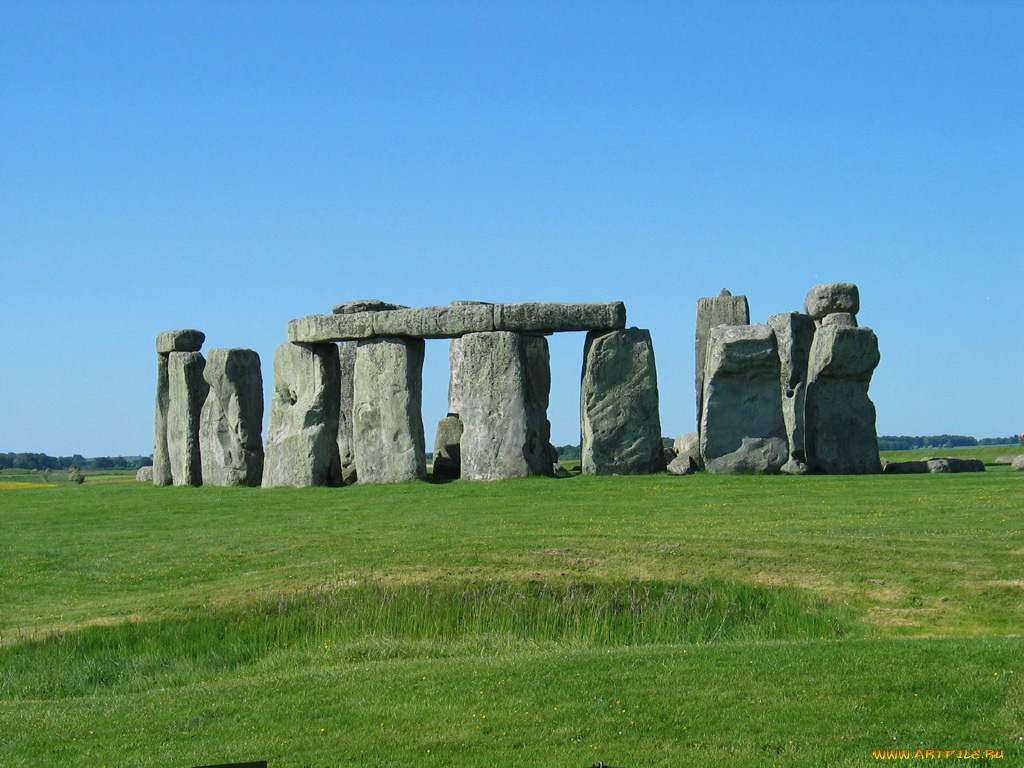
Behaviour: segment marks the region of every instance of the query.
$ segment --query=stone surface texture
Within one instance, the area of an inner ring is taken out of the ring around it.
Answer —
[[[406,309],[406,305],[395,304],[376,299],[362,299],[342,303],[333,307],[333,314],[350,314],[401,309]]]
[[[337,486],[342,482],[337,439],[340,397],[338,347],[334,344],[305,344],[283,343],[276,349],[274,360],[274,392],[271,399],[269,424],[265,444],[265,458],[262,484],[264,488],[280,487]]]
[[[567,303],[525,302],[494,305],[494,326],[496,330],[503,331],[546,333],[565,331],[593,331],[623,329],[626,321],[626,310],[623,302],[589,303]]]
[[[805,405],[807,462],[813,471],[831,474],[868,474],[881,472],[875,423],[876,411],[867,394],[871,377],[880,360],[877,339],[872,329],[822,325],[816,331],[810,354],[807,393]]]
[[[693,474],[696,470],[688,457],[684,456],[677,456],[668,463],[666,468],[669,473],[679,475],[686,475]]]
[[[494,312],[493,305],[485,304],[462,304],[450,306],[440,306],[413,308],[379,312],[373,316],[373,326],[375,334],[379,336],[408,336],[420,338],[448,338],[461,336],[467,333],[490,331],[494,329]]]
[[[806,313],[816,320],[822,320],[825,316],[835,313],[849,313],[855,316],[860,310],[859,291],[856,285],[851,283],[830,283],[815,286],[809,291],[805,299],[804,308]]]
[[[432,474],[436,477],[447,479],[458,479],[461,475],[461,452],[460,447],[463,431],[461,420],[456,416],[447,416],[439,421],[436,436],[432,464]]]
[[[204,484],[220,486],[260,486],[262,479],[264,456],[262,436],[263,406],[262,376],[259,355],[252,349],[210,349],[203,374],[209,389],[200,417],[200,442]]]
[[[149,483],[153,483],[153,466],[145,466],[139,468],[136,473],[135,480],[138,482]]]
[[[426,468],[424,439],[421,411],[424,342],[419,339],[392,337],[379,337],[359,342],[356,353],[353,399],[353,436],[356,471],[359,483],[372,484],[393,483],[426,478]]]
[[[921,460],[927,467],[928,472],[935,473],[985,472],[985,467],[984,463],[981,459],[973,458],[949,457],[928,457]]]
[[[462,478],[470,480],[494,480],[536,475],[549,475],[552,471],[549,449],[549,427],[546,415],[550,374],[547,368],[547,339],[508,332],[471,333],[462,338],[462,374],[459,415],[463,428],[460,446]]]
[[[287,337],[290,342],[311,344],[350,340],[360,340],[374,337],[373,320],[375,313],[370,312],[343,314],[323,314],[311,315],[289,321],[287,325]]]
[[[1013,471],[1024,471],[1024,454],[1015,457],[1012,462],[1011,467]]]
[[[696,314],[695,358],[696,412],[697,429],[699,433],[703,407],[703,398],[705,359],[710,330],[719,325],[749,325],[749,308],[746,296],[732,296],[727,289],[723,289],[718,297],[707,297],[698,299]]]
[[[338,342],[339,358],[339,382],[340,388],[338,438],[338,448],[343,484],[347,485],[354,482],[355,460],[353,433],[354,383],[356,351],[358,342],[353,341]]]
[[[680,435],[673,441],[673,450],[677,457],[683,457],[689,460],[695,471],[703,469],[703,465],[700,453],[700,438],[698,432],[693,432]]]
[[[202,469],[199,433],[201,412],[207,396],[208,386],[204,378],[205,359],[200,352],[170,352],[168,356],[168,390],[167,445],[173,485],[182,486],[186,485],[197,486],[202,485]]]
[[[930,472],[927,462],[915,460],[900,462],[888,462],[884,464],[882,472],[886,474],[921,474]]]
[[[778,473],[789,458],[789,442],[782,407],[780,385],[780,364],[775,334],[768,325],[755,324],[736,326],[720,325],[712,328],[709,335],[705,368],[703,410],[700,433],[701,452],[706,469],[713,473]]]
[[[463,362],[462,338],[451,339],[449,347],[449,355],[450,373],[448,395],[448,414],[457,416],[461,410],[462,360]]]
[[[160,332],[157,337],[156,346],[158,354],[167,354],[173,352],[199,352],[206,337],[203,332],[195,329],[185,329]]]
[[[158,375],[157,379],[154,430],[153,474],[152,479],[153,485],[172,485],[172,476],[168,448],[167,423],[169,404],[168,354],[157,354]]]
[[[858,323],[855,315],[848,312],[837,312],[826,315],[822,318],[820,324],[826,326],[833,325],[847,327],[858,327]]]
[[[649,330],[631,328],[617,331],[588,333],[585,344],[581,389],[581,464],[583,473],[599,475],[618,474],[644,474],[665,471],[665,465],[660,423],[657,377],[653,346]]]
[[[803,474],[807,472],[805,445],[805,401],[809,355],[815,332],[815,324],[812,318],[801,313],[789,312],[770,315],[768,325],[775,334],[780,366],[781,401],[789,448],[789,458],[781,470],[787,474]]]

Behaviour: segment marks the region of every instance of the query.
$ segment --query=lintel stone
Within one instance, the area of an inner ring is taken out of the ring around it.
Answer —
[[[374,311],[345,314],[321,314],[311,315],[289,321],[287,325],[287,337],[290,342],[311,344],[332,341],[359,340],[374,337],[373,321]]]
[[[492,331],[494,327],[494,306],[486,304],[462,304],[453,306],[435,306],[376,312],[373,316],[373,329],[377,336],[405,336],[421,338],[448,338],[461,336],[467,333]]]
[[[626,309],[622,301],[599,303],[575,303],[529,302],[494,305],[494,326],[496,330],[503,331],[544,333],[567,331],[607,331],[624,329],[626,322]]]
[[[158,334],[156,342],[158,354],[168,354],[172,352],[199,352],[205,339],[205,334],[201,331],[194,329],[164,331]]]

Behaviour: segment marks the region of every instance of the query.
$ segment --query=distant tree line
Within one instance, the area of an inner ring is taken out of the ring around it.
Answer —
[[[1022,439],[1017,435],[1001,438],[984,438],[980,440],[969,436],[944,434],[931,436],[878,436],[879,450],[905,450],[925,448],[947,448],[986,445],[1019,444]]]
[[[145,456],[132,456],[102,457],[86,458],[79,454],[69,456],[53,457],[44,453],[10,452],[6,453],[0,452],[0,469],[48,470],[66,470],[72,467],[84,469],[138,469],[139,467],[152,465],[152,458]]]

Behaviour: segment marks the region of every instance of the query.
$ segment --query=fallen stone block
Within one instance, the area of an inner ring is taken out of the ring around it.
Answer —
[[[928,457],[921,460],[926,465],[929,472],[934,473],[985,472],[985,466],[982,460],[975,458],[947,457]]]

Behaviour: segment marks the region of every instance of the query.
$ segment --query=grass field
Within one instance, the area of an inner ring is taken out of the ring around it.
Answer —
[[[991,465],[984,474],[856,477],[669,476],[552,479],[295,490],[156,488],[111,478],[78,486],[0,488],[0,766],[191,766],[266,759],[270,766],[489,766],[509,762],[531,766],[864,765],[876,750],[1003,750],[1005,765],[1024,757],[1024,474]],[[998,446],[937,452],[993,459],[1016,450]]]

